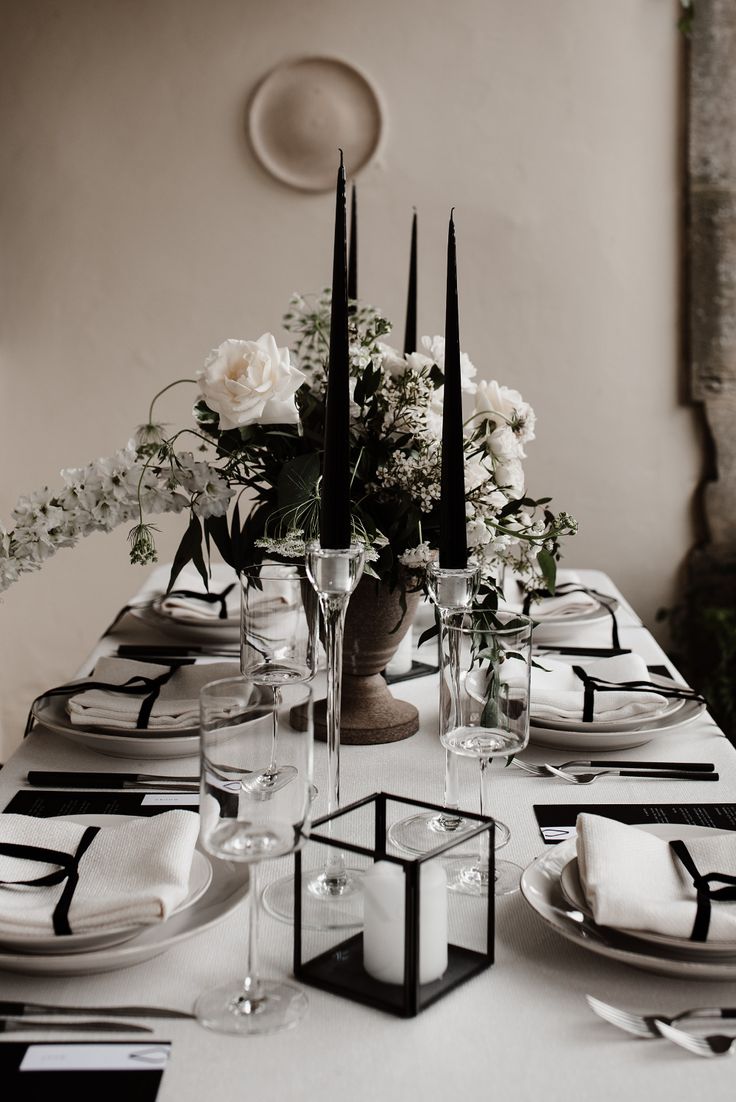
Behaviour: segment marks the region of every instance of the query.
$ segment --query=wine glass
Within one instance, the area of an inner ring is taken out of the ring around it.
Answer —
[[[447,688],[451,675],[450,667],[455,659],[454,651],[455,637],[447,635],[445,629],[450,617],[471,607],[477,591],[480,579],[478,567],[446,568],[433,562],[427,568],[427,583],[429,594],[436,611],[436,620],[439,637],[439,717],[440,735],[447,710]],[[410,853],[422,854],[451,837],[457,838],[471,831],[475,825],[458,814],[458,768],[456,755],[446,749],[443,806],[443,812],[418,812],[394,824],[389,831],[389,838],[393,844]]]
[[[201,1025],[218,1032],[250,1035],[270,1033],[294,1026],[306,1011],[307,999],[299,987],[286,981],[262,979],[258,973],[258,917],[260,905],[257,878],[259,862],[280,857],[300,849],[309,832],[312,802],[313,742],[312,687],[306,682],[286,682],[275,695],[250,678],[241,676],[214,681],[204,687],[200,695],[201,775],[201,840],[208,853],[224,860],[248,863],[250,912],[244,979],[201,994],[194,1009]],[[274,788],[258,783],[271,769],[274,724],[279,728],[279,758],[292,769],[290,783]],[[301,730],[292,728],[289,717],[293,708],[299,708]]]
[[[274,697],[272,751],[269,769],[262,774],[259,784],[273,791],[278,786],[290,783],[293,767],[278,763],[278,695],[285,684],[310,680],[316,669],[318,603],[303,564],[265,562],[247,567],[241,572],[241,672],[255,682],[270,689]]]
[[[475,758],[480,767],[480,813],[491,816],[490,778],[492,760],[497,757],[508,757],[525,749],[529,736],[529,698],[531,663],[532,622],[529,617],[510,612],[474,610],[448,617],[446,626],[454,658],[449,667],[448,705],[445,716],[441,718],[441,742],[451,754]],[[453,890],[475,895],[488,893],[488,834],[483,834],[478,859],[470,865],[460,857],[454,864],[460,866],[447,885]],[[521,867],[507,861],[496,861],[494,894],[510,894],[518,889]],[[496,820],[496,844],[499,849],[508,842],[511,833],[506,825]]]

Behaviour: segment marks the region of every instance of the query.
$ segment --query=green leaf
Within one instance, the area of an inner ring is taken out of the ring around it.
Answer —
[[[221,555],[224,562],[231,566],[236,567],[232,543],[228,526],[227,516],[210,517],[205,520],[204,525],[206,538],[211,537]]]
[[[186,565],[193,561],[204,578],[205,586],[209,586],[202,551],[202,530],[199,518],[192,514],[190,522],[178,547],[174,558],[167,588],[167,593],[171,590],[178,576]]]
[[[315,496],[315,491],[320,472],[320,460],[318,455],[312,451],[298,456],[282,466],[277,482],[278,503],[280,508],[287,508],[303,504]]]
[[[548,590],[553,595],[555,590],[556,578],[556,562],[553,556],[547,551],[543,549],[538,552],[537,559],[540,568]]]
[[[417,643],[417,647],[421,647],[424,643],[429,641],[430,639],[438,637],[439,633],[439,628],[436,623],[425,630],[420,636]]]

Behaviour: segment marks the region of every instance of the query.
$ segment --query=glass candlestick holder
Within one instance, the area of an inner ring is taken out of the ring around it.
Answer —
[[[443,729],[444,718],[450,709],[449,693],[453,680],[451,673],[454,636],[448,635],[446,629],[449,618],[472,607],[481,580],[477,567],[447,568],[433,562],[427,568],[427,587],[436,611],[440,636],[439,643],[439,734]],[[475,825],[457,813],[458,803],[458,764],[456,755],[446,749],[443,806],[440,812],[420,812],[394,824],[391,829],[390,840],[399,847],[410,853],[422,854],[451,837],[457,839],[471,831]]]

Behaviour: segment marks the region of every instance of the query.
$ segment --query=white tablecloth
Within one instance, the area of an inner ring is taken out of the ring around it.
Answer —
[[[686,1102],[701,1095],[710,1101],[733,1098],[733,1062],[701,1060],[661,1041],[639,1042],[596,1018],[585,1003],[585,992],[630,1009],[665,1012],[692,1006],[735,1004],[734,983],[689,981],[652,975],[581,950],[549,931],[518,894],[497,901],[496,963],[490,970],[459,988],[413,1019],[404,1020],[308,987],[309,1014],[293,1031],[262,1038],[234,1038],[209,1033],[193,1022],[160,1022],[153,1037],[173,1040],[173,1053],[159,1092],[161,1102],[186,1102],[215,1097],[221,1102],[345,1099],[351,1102],[394,1102],[510,1099],[612,1101],[623,1098]],[[512,829],[512,840],[501,855],[524,866],[544,850],[532,809],[533,803],[699,802],[736,801],[736,758],[732,747],[707,715],[668,737],[616,756],[714,761],[722,777],[719,784],[607,779],[585,789],[531,777],[514,768],[494,768],[494,811]],[[219,925],[145,964],[114,972],[79,978],[40,978],[0,972],[1,997],[108,1002],[150,1002],[190,1009],[202,989],[243,974],[245,914],[241,908]],[[390,745],[342,748],[342,796],[345,803],[379,788],[436,802],[443,800],[444,751],[438,743],[436,678],[422,678],[393,685],[393,694],[414,702],[420,710],[421,730],[409,740]],[[37,728],[0,772],[0,797],[4,807],[30,768],[156,771],[157,764],[101,756]],[[583,571],[585,582],[621,598],[621,640],[651,663],[667,664],[665,655],[606,576],[596,571]],[[263,913],[260,945],[262,974],[278,976],[290,972],[292,929]],[[95,654],[122,641],[154,641],[152,631],[130,616]],[[477,764],[461,761],[461,806],[477,810]],[[574,642],[610,646],[609,620],[577,633]],[[565,761],[576,753],[529,748],[527,760]],[[317,786],[325,792],[325,746],[316,744]],[[165,772],[192,772],[193,758],[164,763]],[[290,871],[291,858],[264,867],[263,878]],[[149,588],[166,574],[162,569],[151,576]]]

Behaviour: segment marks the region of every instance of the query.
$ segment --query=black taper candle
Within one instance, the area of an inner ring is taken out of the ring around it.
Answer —
[[[357,212],[357,201],[355,184],[353,182],[351,190],[351,209],[350,232],[348,262],[348,284],[347,288],[348,300],[357,300],[357,275],[358,253]]]
[[[417,213],[414,209],[412,224],[409,275],[406,316],[406,323],[404,345],[404,354],[408,355],[416,350],[417,330]]]
[[[322,548],[337,549],[349,548],[351,540],[349,425],[349,350],[348,327],[346,179],[341,149],[336,191],[336,203],[331,304],[331,317],[325,417],[324,450],[321,490],[320,540]]]
[[[455,229],[453,215],[451,211],[448,233],[443,412],[442,435],[439,558],[440,566],[449,569],[465,568],[467,564],[462,403]]]

